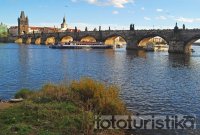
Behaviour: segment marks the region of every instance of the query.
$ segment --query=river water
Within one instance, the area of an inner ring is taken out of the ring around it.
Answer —
[[[111,50],[54,50],[45,46],[8,44],[0,44],[0,99],[9,99],[15,94],[18,89],[25,88],[38,89],[44,84],[49,82],[58,83],[75,79],[78,79],[82,77],[90,77],[104,82],[118,85],[121,89],[121,96],[127,105],[129,109],[135,113],[146,114],[154,114],[163,115],[167,114],[200,115],[200,47],[193,47],[196,52],[188,56],[189,55],[172,54],[168,54],[168,52],[149,52],[147,53],[143,51],[127,51],[124,49],[119,49],[115,51]]]

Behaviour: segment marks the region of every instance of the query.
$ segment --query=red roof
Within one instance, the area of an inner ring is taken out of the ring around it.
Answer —
[[[18,26],[12,26],[9,28],[18,28]]]
[[[33,29],[34,30],[40,29],[38,30],[45,29],[54,30],[58,28],[50,27],[38,27],[30,26],[29,28]]]

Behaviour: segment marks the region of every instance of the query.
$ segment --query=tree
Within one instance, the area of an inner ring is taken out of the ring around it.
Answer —
[[[1,23],[0,26],[0,37],[7,37],[8,35],[8,31],[7,26]]]

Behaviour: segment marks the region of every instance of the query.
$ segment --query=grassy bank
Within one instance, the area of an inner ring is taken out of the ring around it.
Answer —
[[[8,109],[0,110],[0,131],[2,135],[12,134],[27,135],[34,135],[38,134],[43,135],[84,135],[100,134],[104,135],[109,134],[121,134],[124,132],[118,131],[103,131],[100,133],[94,130],[94,115],[102,114],[106,115],[126,114],[127,112],[124,104],[119,97],[119,89],[114,86],[109,86],[99,82],[86,78],[79,81],[74,81],[67,85],[60,85],[48,84],[44,86],[36,92],[31,91],[27,89],[23,89],[16,94],[16,99],[21,97],[25,99],[22,103],[16,104]]]

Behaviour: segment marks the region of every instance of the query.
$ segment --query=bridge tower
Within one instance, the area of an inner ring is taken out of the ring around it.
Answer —
[[[61,30],[67,30],[67,25],[65,15],[63,18],[63,21],[61,25]]]
[[[18,19],[18,35],[22,35],[24,32],[24,34],[29,32],[29,23],[28,16],[25,17],[25,15],[24,11],[21,11],[21,14],[19,18]]]

